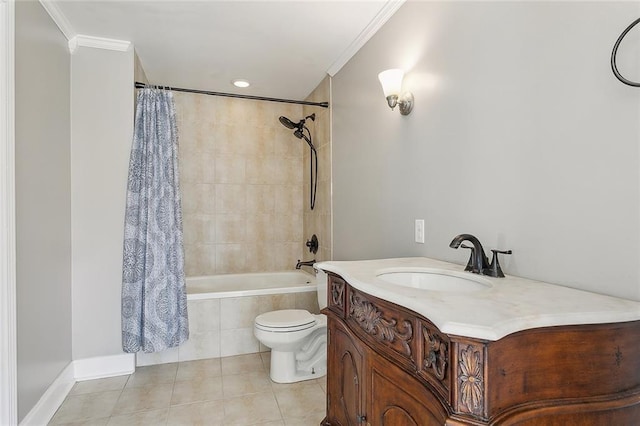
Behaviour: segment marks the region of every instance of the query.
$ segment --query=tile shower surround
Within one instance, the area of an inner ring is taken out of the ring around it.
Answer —
[[[174,93],[179,134],[179,159],[183,214],[186,276],[194,276],[231,273],[260,272],[292,269],[297,259],[303,257],[303,149],[306,145],[280,124],[277,117],[284,115],[294,120],[302,116],[302,107],[298,105],[181,93]]]

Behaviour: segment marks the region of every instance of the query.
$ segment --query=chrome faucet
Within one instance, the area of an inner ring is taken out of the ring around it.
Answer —
[[[473,245],[471,249],[471,256],[466,270],[469,270],[474,273],[479,274],[485,274],[485,270],[489,270],[489,264],[483,248],[479,240],[474,236],[470,234],[460,234],[453,239],[450,244],[450,247],[456,249],[461,246],[462,242],[467,241]],[[466,246],[462,246],[465,248],[470,248]]]
[[[299,269],[303,266],[313,266],[313,264],[317,262],[316,261],[314,258],[313,260],[307,261],[302,261],[298,260],[295,269]]]

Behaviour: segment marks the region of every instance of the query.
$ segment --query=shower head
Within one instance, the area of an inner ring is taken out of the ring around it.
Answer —
[[[315,151],[315,148],[311,140],[311,134],[309,130],[305,125],[306,120],[310,119],[315,122],[315,113],[312,114],[302,119],[297,123],[292,122],[290,119],[284,116],[280,116],[279,120],[281,124],[289,129],[295,129],[293,133],[296,138],[300,139],[304,139],[307,143],[311,149]],[[303,133],[304,129],[309,133],[309,137]]]
[[[312,114],[300,120],[299,122],[295,123],[293,122],[288,118],[284,116],[279,116],[279,120],[281,124],[289,129],[297,129],[301,131],[307,119],[311,119],[313,122],[315,119],[315,113],[312,113]],[[296,137],[301,138],[301,135]]]
[[[281,123],[281,124],[290,129],[293,129],[298,128],[300,123],[296,124],[294,124],[291,120],[286,117],[280,115],[279,120]]]

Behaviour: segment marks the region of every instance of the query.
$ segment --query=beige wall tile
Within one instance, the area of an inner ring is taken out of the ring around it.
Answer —
[[[246,255],[244,247],[244,244],[216,244],[216,270],[218,274],[235,273],[240,273],[246,270]]]
[[[215,172],[215,183],[224,183],[245,184],[245,158],[243,155],[235,154],[222,154],[217,156],[215,161],[216,165]]]
[[[296,309],[296,295],[292,293],[285,293],[287,294],[282,294],[259,296],[260,298],[259,303],[265,312],[277,310],[290,309]]]
[[[275,179],[277,161],[274,156],[256,157],[252,156],[247,158],[246,163],[246,182],[249,184],[273,184]]]
[[[275,256],[272,246],[271,240],[264,240],[260,239],[259,234],[255,234],[249,231],[250,228],[248,226],[248,234],[249,238],[254,238],[256,242],[245,244],[246,256],[246,266],[247,272],[256,272],[275,271],[274,255]]]
[[[185,275],[190,276],[211,275],[216,274],[216,258],[217,252],[215,244],[185,244]]]
[[[245,297],[225,298],[221,300],[221,329],[226,330],[253,327],[255,317],[259,314],[258,298],[256,295],[251,297]]]
[[[203,300],[188,300],[187,304],[189,320],[189,327],[191,332],[196,332],[219,331],[221,326],[219,318],[220,318],[221,306],[221,299],[205,299]]]
[[[303,199],[304,193],[302,184],[280,184],[272,186],[275,190],[275,212],[282,214],[300,214],[303,210],[303,205],[307,206],[309,202],[307,197]]]
[[[192,213],[183,213],[183,222],[184,244],[212,244],[216,242],[216,228],[215,215],[208,215]]]
[[[318,297],[316,292],[306,292],[302,293],[295,293],[295,309],[303,309],[315,314],[319,314]]]
[[[220,357],[220,331],[208,331],[206,332],[190,332],[189,340],[179,347],[179,362],[186,361]]]
[[[194,206],[194,210],[184,211],[187,213],[211,214],[215,211],[216,201],[216,185],[210,184],[197,183],[193,185],[193,193],[189,195],[192,196],[191,205]]]
[[[263,243],[268,243],[274,240],[275,236],[274,229],[274,224],[282,220],[282,216],[270,213],[255,213],[253,214],[248,214],[246,218],[247,240],[248,242]]]
[[[310,259],[312,258],[305,255],[304,259],[303,259],[302,248],[302,243],[280,242],[273,243],[273,249],[275,254],[274,259],[274,264],[275,270],[290,270],[294,268],[298,259],[304,260]]]
[[[215,155],[211,152],[200,152],[196,149],[182,152],[179,157],[180,182],[201,183],[215,183]]]
[[[216,235],[217,237],[216,242],[220,244],[227,243],[241,243],[246,241],[246,218],[245,214],[229,213],[231,214],[220,214],[216,215],[215,223],[216,225]]]
[[[274,222],[273,227],[274,234],[273,239],[276,242],[301,242],[302,238],[302,232],[303,220],[302,215],[278,214],[278,220]]]
[[[215,184],[215,213],[244,213],[246,210],[246,188],[244,185],[234,184]]]
[[[259,352],[259,341],[254,337],[253,330],[253,327],[229,330],[221,330],[221,339],[224,343],[221,348],[221,357],[243,354],[251,354]]]
[[[260,184],[250,184],[246,186],[246,209],[248,213],[273,213],[275,208],[275,199],[276,187],[272,185]]]

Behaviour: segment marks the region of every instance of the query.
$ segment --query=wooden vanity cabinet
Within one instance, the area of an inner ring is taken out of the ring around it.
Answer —
[[[640,424],[640,322],[539,328],[516,333],[494,342],[443,334],[426,318],[400,306],[377,298],[355,289],[337,275],[328,274],[328,307],[323,311],[328,317],[327,417],[322,421],[323,426],[494,425],[632,426]]]

